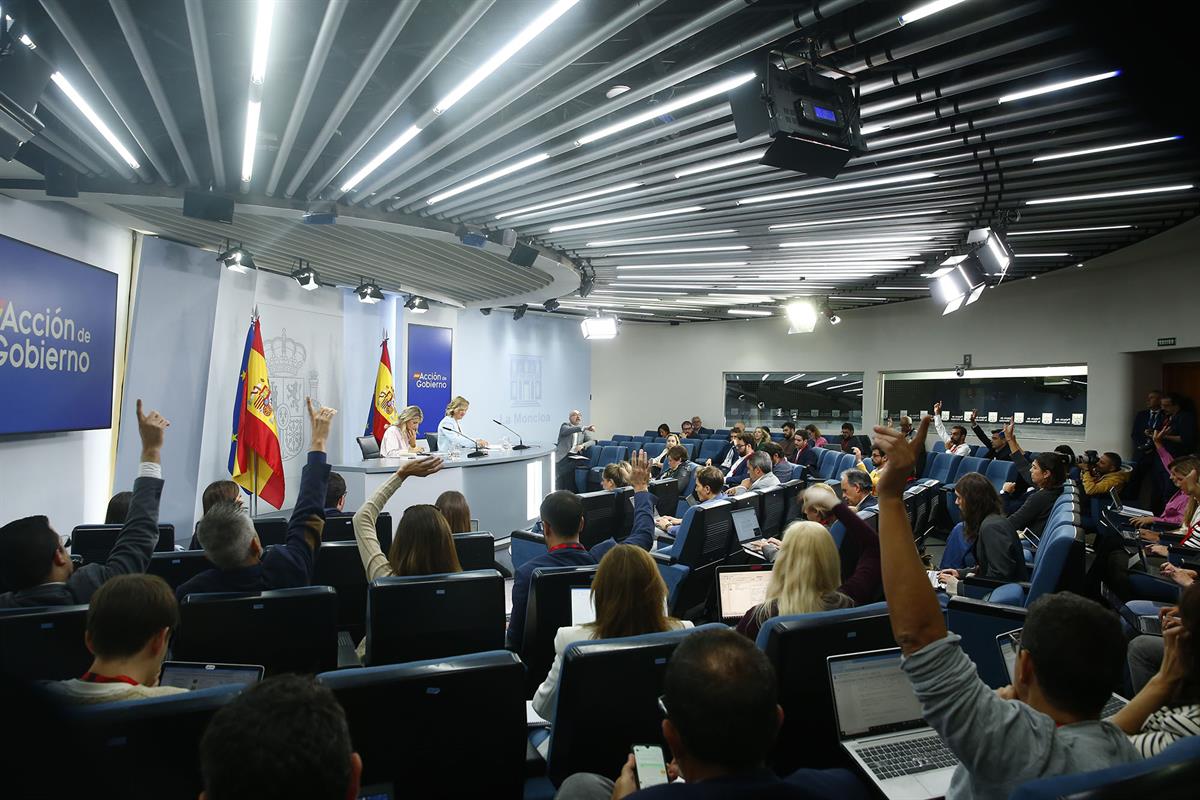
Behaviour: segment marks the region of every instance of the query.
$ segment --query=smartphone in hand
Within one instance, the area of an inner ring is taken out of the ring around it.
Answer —
[[[644,789],[653,786],[668,783],[668,778],[663,753],[661,747],[653,745],[633,745],[633,750],[639,786]]]

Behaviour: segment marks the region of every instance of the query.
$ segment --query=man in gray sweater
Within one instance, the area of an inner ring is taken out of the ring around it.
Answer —
[[[140,398],[137,402],[137,418],[142,447],[138,475],[133,484],[133,495],[124,525],[108,558],[104,563],[87,564],[77,569],[46,516],[34,516],[16,520],[0,527],[0,575],[9,591],[0,595],[0,608],[88,604],[93,593],[108,579],[117,575],[145,572],[158,537],[159,504],[163,485],[160,454],[168,421],[154,410],[144,415]]]
[[[1140,759],[1126,735],[1110,722],[1098,719],[1124,671],[1125,640],[1114,614],[1087,599],[1066,593],[1043,596],[1028,609],[1015,671],[1015,684],[993,692],[979,677],[974,665],[961,649],[960,637],[947,631],[943,614],[915,548],[903,500],[906,480],[916,460],[915,448],[900,432],[877,426],[876,442],[889,457],[876,482],[880,513],[879,533],[884,587],[894,636],[905,657],[904,665],[926,719],[959,760],[946,798],[1007,798],[1016,787],[1035,778],[1090,771]]]

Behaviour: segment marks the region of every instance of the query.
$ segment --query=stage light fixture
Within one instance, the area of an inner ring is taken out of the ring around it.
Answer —
[[[252,255],[241,244],[231,245],[227,239],[224,250],[218,253],[216,260],[222,262],[226,268],[238,273],[244,273],[257,268]]]
[[[546,312],[553,312],[557,310],[560,306],[559,300],[551,298],[553,299],[549,299],[543,303],[543,307]]]
[[[517,306],[513,313],[512,317],[514,321],[518,321],[523,318],[526,313],[528,309],[528,304],[522,304]]]
[[[479,310],[483,316],[489,316],[492,312],[492,307],[481,307]]]
[[[318,276],[316,272],[309,263],[301,259],[297,259],[296,263],[296,267],[290,275],[292,279],[296,280],[300,287],[308,291],[316,290],[320,285]]]
[[[788,334],[805,333],[812,332],[815,328],[818,314],[815,307],[811,301],[795,301],[785,305],[785,311],[790,324]]]
[[[580,324],[582,333],[585,339],[614,339],[618,332],[618,322],[615,316],[601,316],[598,311],[596,316],[583,319]]]
[[[951,268],[933,280],[931,286],[932,293],[944,305],[942,316],[952,313],[965,305],[969,305],[978,300],[986,287],[984,271],[978,258],[973,255],[969,255],[960,259],[956,264],[950,265],[942,264]]]
[[[594,278],[585,274],[581,279],[578,293],[581,298],[586,298],[592,291],[594,287]]]
[[[838,315],[828,310],[824,312],[827,319],[831,325],[837,325],[842,322],[842,318]]]
[[[999,232],[989,227],[971,230],[968,234],[968,244],[975,246],[972,254],[976,257],[986,273],[993,273],[1005,276],[1012,261],[1013,255],[1004,238]]]
[[[379,302],[384,299],[384,295],[378,285],[368,281],[362,281],[355,291],[358,296],[360,302],[367,304],[374,304]]]
[[[408,299],[405,303],[405,308],[414,313],[421,314],[428,312],[428,302],[425,298],[414,295],[410,295]]]

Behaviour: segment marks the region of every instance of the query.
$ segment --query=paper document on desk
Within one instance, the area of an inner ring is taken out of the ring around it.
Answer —
[[[534,709],[532,700],[525,700],[527,726],[532,727],[548,727],[550,723],[542,718]]]

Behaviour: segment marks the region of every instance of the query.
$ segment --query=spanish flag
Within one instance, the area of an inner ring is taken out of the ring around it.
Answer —
[[[376,441],[381,443],[384,432],[388,424],[397,423],[398,416],[395,406],[395,397],[393,376],[386,337],[381,344],[382,349],[372,401],[363,435],[374,435]]]
[[[233,480],[249,493],[257,495],[276,508],[281,508],[284,501],[285,487],[283,464],[259,320],[255,317],[248,331],[241,367],[233,415],[233,427],[229,463],[229,470]]]

